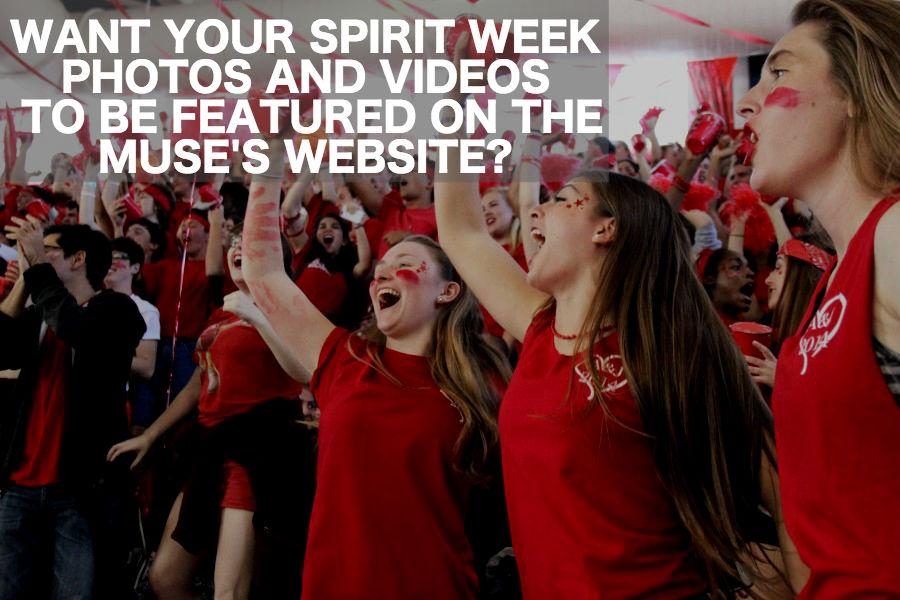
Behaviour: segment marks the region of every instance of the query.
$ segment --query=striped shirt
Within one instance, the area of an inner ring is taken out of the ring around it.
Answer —
[[[900,355],[892,350],[887,348],[873,337],[873,343],[878,364],[890,392],[900,408]]]

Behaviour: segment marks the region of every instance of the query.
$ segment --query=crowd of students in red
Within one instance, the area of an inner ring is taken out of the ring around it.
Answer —
[[[900,69],[894,59],[900,5],[890,0],[802,0],[794,10],[794,28],[773,48],[758,84],[737,105],[748,126],[735,136],[720,134],[698,153],[695,144],[659,146],[654,132],[659,110],[649,111],[631,145],[597,137],[577,156],[563,149],[565,136],[534,131],[521,142],[519,160],[500,176],[463,175],[452,151],[447,172],[393,176],[286,173],[280,145],[271,143],[269,172],[250,177],[236,167],[218,178],[97,176],[96,166],[58,154],[46,185],[7,184],[3,220],[0,347],[0,597],[194,598],[211,591],[217,598],[689,598],[722,597],[884,598],[900,596],[900,303],[898,171]],[[23,139],[10,181],[28,181],[22,167],[31,140]]]

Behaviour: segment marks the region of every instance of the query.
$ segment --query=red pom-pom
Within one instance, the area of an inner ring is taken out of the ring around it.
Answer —
[[[648,182],[650,186],[663,195],[667,194],[672,185],[672,178],[663,175],[659,173],[654,173]]]
[[[708,210],[709,205],[718,195],[718,191],[714,188],[705,184],[695,182],[690,184],[689,190],[685,195],[680,209],[685,211],[694,210],[699,210],[705,212]]]
[[[764,208],[759,204],[760,195],[744,182],[731,187],[730,193],[731,199],[724,204],[720,212],[724,223],[730,226],[731,221],[739,215],[749,215],[746,224],[744,238],[744,248],[756,254],[766,253],[776,241],[776,235],[770,219]]]
[[[646,112],[639,122],[641,126],[643,132],[648,132],[651,128],[650,124],[649,122],[653,119],[657,119],[663,110],[665,110],[660,107],[652,107]]]
[[[730,188],[730,199],[734,202],[736,214],[743,215],[751,212],[755,209],[759,207],[760,194],[751,188],[749,184],[745,183],[741,183],[735,185]]]
[[[213,184],[204,184],[197,189],[201,200],[201,202],[214,206],[221,202],[222,198],[218,191],[215,188]]]
[[[577,173],[581,165],[581,160],[577,156],[558,154],[546,154],[541,157],[540,169],[543,182],[548,189],[555,194],[561,187]]]

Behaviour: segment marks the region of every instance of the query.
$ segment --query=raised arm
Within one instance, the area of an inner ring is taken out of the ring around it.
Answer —
[[[304,198],[307,189],[314,179],[313,173],[304,172],[300,173],[295,182],[291,185],[286,194],[281,209],[281,214],[287,224],[291,223],[300,217],[304,204]]]
[[[773,226],[776,236],[777,243],[779,248],[787,241],[793,237],[785,220],[782,210],[788,199],[784,197],[770,205],[760,199],[760,204],[767,214]]]
[[[225,297],[223,309],[239,317],[254,327],[264,341],[283,370],[292,378],[301,383],[308,383],[312,375],[301,363],[296,355],[292,353],[281,337],[275,330],[250,297],[245,292],[238,290]]]
[[[355,243],[357,248],[358,260],[353,269],[353,276],[358,279],[363,278],[368,273],[372,263],[372,255],[370,243],[364,227],[361,225],[354,227],[355,239]]]
[[[545,301],[547,296],[528,285],[525,274],[515,261],[488,233],[483,217],[478,190],[478,174],[461,174],[459,148],[448,150],[447,172],[435,175],[435,207],[440,243],[456,268],[482,304],[501,326],[518,340],[522,340],[534,314]],[[464,33],[457,44],[454,58],[457,66],[469,35]]]
[[[249,200],[243,236],[243,274],[256,304],[271,324],[281,335],[288,350],[299,359],[300,363],[307,371],[312,372],[316,369],[321,349],[334,327],[284,272],[278,216],[278,206],[281,180],[284,168],[284,148],[280,140],[271,140],[269,153],[270,165],[268,173],[254,176],[250,187]]]
[[[738,254],[743,255],[744,245],[744,239],[747,220],[750,215],[746,213],[741,215],[736,215],[731,219],[730,230],[727,246],[728,249]]]
[[[205,268],[207,276],[224,276],[225,272],[224,263],[224,249],[223,240],[224,208],[221,204],[209,209],[208,214],[208,220],[210,225],[210,229],[205,258]]]

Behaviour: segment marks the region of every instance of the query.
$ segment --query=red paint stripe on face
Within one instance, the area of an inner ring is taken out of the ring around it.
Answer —
[[[765,99],[764,106],[778,106],[784,108],[794,108],[798,106],[800,101],[799,92],[793,88],[783,87],[779,87],[772,91]]]
[[[398,279],[414,284],[420,284],[420,279],[417,273],[410,269],[398,269],[395,274]]]

